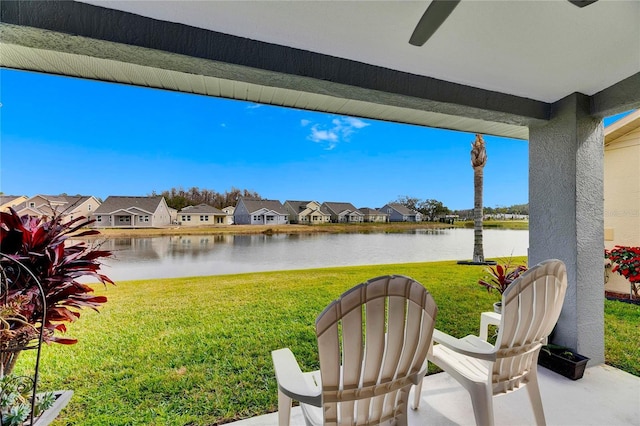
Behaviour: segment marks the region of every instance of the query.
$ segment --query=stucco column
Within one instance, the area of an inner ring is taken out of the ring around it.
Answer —
[[[530,128],[529,161],[529,185],[530,231],[529,263],[533,265],[547,258],[558,258],[566,263],[568,275],[568,288],[562,312],[553,337],[553,343],[568,346],[591,358],[590,365],[604,363],[604,276],[603,179],[604,137],[602,120],[589,115],[589,98],[581,94],[573,94],[554,104],[552,119],[544,126]]]

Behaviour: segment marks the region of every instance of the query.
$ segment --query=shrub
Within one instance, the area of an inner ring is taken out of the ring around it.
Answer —
[[[94,221],[81,217],[67,221],[63,214],[55,214],[51,217],[20,216],[12,209],[8,212],[0,212],[0,261],[2,284],[0,288],[0,330],[3,346],[15,346],[9,351],[0,351],[0,376],[11,371],[17,355],[16,347],[24,347],[42,333],[44,341],[65,344],[75,344],[77,340],[61,337],[57,334],[66,332],[66,323],[75,321],[80,315],[79,311],[84,308],[96,309],[108,300],[105,296],[94,296],[92,288],[78,281],[82,277],[92,277],[104,284],[114,282],[106,276],[100,273],[101,259],[111,256],[111,251],[99,250],[99,244],[89,244],[83,241],[69,244],[67,239],[99,234],[98,230],[82,230]],[[38,281],[41,286],[45,301],[38,287]]]
[[[616,245],[612,250],[605,250],[605,259],[608,259],[612,265],[612,272],[616,272],[624,277],[630,282],[632,291],[636,299],[639,295],[640,289],[640,247],[633,247]]]

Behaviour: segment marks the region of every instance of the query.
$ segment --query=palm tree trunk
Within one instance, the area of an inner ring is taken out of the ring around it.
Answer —
[[[483,169],[486,163],[487,159],[485,144],[482,135],[476,133],[476,140],[472,143],[471,158],[471,162],[474,173],[474,240],[473,263],[484,263],[482,227],[483,217]]]
[[[474,170],[474,239],[473,262],[485,262],[483,251],[483,167],[475,167]]]

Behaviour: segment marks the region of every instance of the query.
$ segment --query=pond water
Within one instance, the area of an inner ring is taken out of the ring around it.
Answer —
[[[473,229],[453,229],[417,230],[405,233],[262,235],[200,235],[139,238],[116,238],[105,240],[103,248],[114,251],[115,258],[106,261],[103,270],[113,281],[158,278],[213,275],[280,270],[305,269],[323,267],[471,259],[473,251]],[[485,258],[507,258],[511,256],[527,255],[529,233],[525,230],[497,230],[485,229],[482,234]]]

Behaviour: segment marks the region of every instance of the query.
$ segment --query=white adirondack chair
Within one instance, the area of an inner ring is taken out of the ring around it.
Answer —
[[[319,354],[320,370],[303,374],[289,348],[273,351],[272,355],[278,386],[279,425],[284,426],[289,424],[292,399],[300,401],[307,425],[344,425],[407,424],[407,402],[410,388],[421,380],[426,372],[426,357],[430,347],[437,308],[433,298],[421,284],[408,277],[395,275],[374,278],[351,289],[329,305],[315,320]]]
[[[513,391],[525,386],[534,411],[535,418],[537,425],[545,425],[545,418],[537,378],[537,359],[541,347],[557,322],[562,307],[567,285],[565,264],[558,260],[553,259],[544,261],[530,269],[508,287],[502,297],[502,314],[495,346],[475,336],[468,336],[461,339],[456,339],[438,330],[434,331],[433,339],[436,344],[427,359],[448,373],[464,386],[470,394],[477,425],[485,426],[494,424],[493,397]]]

